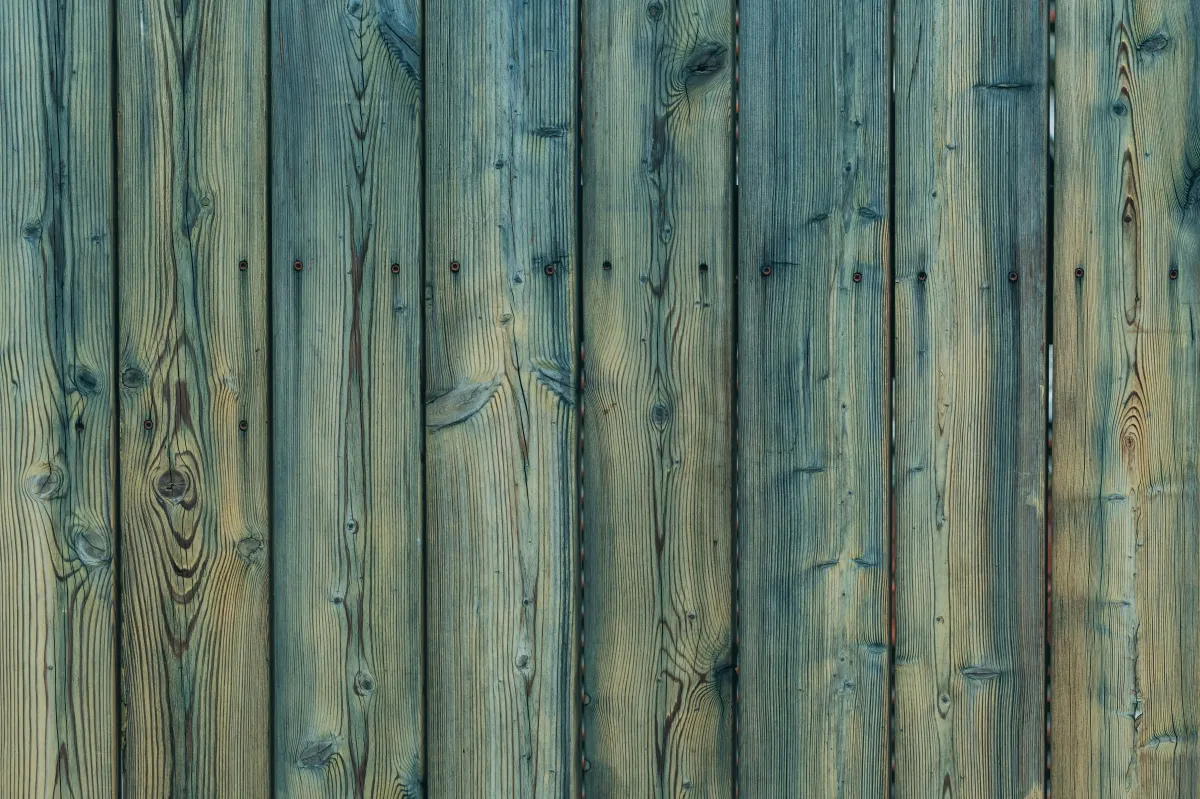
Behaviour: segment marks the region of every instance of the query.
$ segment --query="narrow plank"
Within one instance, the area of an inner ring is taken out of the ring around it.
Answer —
[[[414,0],[368,0],[352,3],[305,0],[273,4],[272,66],[273,127],[274,522],[276,526],[274,589],[275,747],[276,791],[290,797],[422,796],[421,725],[421,339],[420,50],[419,3]]]
[[[108,4],[19,2],[0,5],[0,149],[5,155],[0,171],[0,207],[6,224],[0,238],[3,289],[0,295],[0,392],[5,409],[0,415],[0,538],[0,708],[0,784],[10,796],[115,797],[117,750],[113,568],[114,539],[113,292],[111,73],[111,14]]]
[[[1197,734],[1200,725],[1200,490],[1198,468],[1200,362],[1196,340],[1200,250],[1197,171],[1200,167],[1197,6],[1185,0],[1148,0],[1136,3],[1060,1],[1058,5],[1054,306],[1055,349],[1052,712],[1052,786],[1057,796],[1122,797],[1194,796],[1200,780]]]
[[[895,49],[895,453],[894,457],[896,625],[894,673],[895,797],[962,796],[1042,797],[1045,790],[1045,508],[1046,336],[1047,8],[1043,0],[901,0],[896,5]]]
[[[427,696],[428,787],[430,796],[558,796],[578,794],[578,633],[576,160],[577,9],[574,2],[554,0],[426,0],[426,330]]]
[[[890,294],[889,231],[889,3],[823,0],[812,3],[765,3],[742,7],[739,41],[739,491],[739,785],[742,796],[885,796],[888,777],[888,655],[889,557],[888,512]],[[797,53],[804,53],[805,74],[788,73]]]
[[[270,787],[267,293],[266,2],[117,0],[118,37],[119,341],[121,447],[123,788],[129,796],[267,796]]]
[[[584,454],[584,785],[588,796],[730,796],[733,790],[732,471],[733,223],[733,9],[729,2],[709,0],[631,4],[603,0],[585,4],[583,94],[583,324],[586,355]]]

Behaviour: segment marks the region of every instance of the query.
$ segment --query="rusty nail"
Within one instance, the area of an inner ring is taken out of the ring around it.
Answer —
[[[927,279],[927,274],[924,270],[918,273],[917,277],[920,282],[925,282]]]
[[[611,271],[612,267],[612,263],[609,261],[604,261],[602,267],[606,271]]]
[[[1082,267],[1078,267],[1074,270],[1074,274],[1077,279],[1084,277],[1084,270]]]
[[[1017,272],[1011,271],[1008,275],[1008,280],[1011,282],[1016,282],[1018,278]]]
[[[153,426],[153,421],[148,418],[143,421],[143,426],[145,430],[151,430]]]
[[[248,267],[248,264],[246,260],[241,260],[238,265],[239,271],[247,271]]]
[[[293,266],[294,270],[298,272],[303,270],[303,262],[300,260],[295,260]]]
[[[458,261],[452,261],[449,268],[451,272],[456,273],[460,270],[461,267]]]
[[[398,274],[400,271],[400,265],[397,263],[392,263],[390,269],[392,274]]]
[[[248,422],[245,420],[240,420],[238,426],[239,430],[244,431],[248,430]]]
[[[761,274],[765,277],[771,276],[772,271],[771,266],[764,265],[761,269]]]
[[[863,277],[861,272],[855,272],[852,277],[853,281],[857,283],[861,282]]]
[[[544,267],[544,271],[547,276],[553,276],[555,272],[555,264],[551,263],[552,264],[548,264]]]

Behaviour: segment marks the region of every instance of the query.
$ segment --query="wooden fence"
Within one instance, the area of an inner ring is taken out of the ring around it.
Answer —
[[[1200,10],[1186,0],[684,0],[9,0],[0,5],[0,316],[0,783],[9,797],[897,797],[1196,797],[1200,778]]]

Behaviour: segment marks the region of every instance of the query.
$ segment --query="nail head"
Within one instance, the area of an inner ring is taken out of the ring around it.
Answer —
[[[400,265],[397,263],[392,263],[390,269],[392,274],[398,274],[400,271]]]
[[[861,282],[863,277],[861,272],[855,272],[852,277],[853,281],[857,283]]]
[[[1008,280],[1011,282],[1016,282],[1018,278],[1017,272],[1011,271],[1008,275]]]
[[[153,426],[153,423],[151,419],[148,418],[143,421],[143,426],[145,430],[151,430]]]
[[[246,260],[241,260],[238,265],[239,271],[247,271],[248,267],[248,264]]]
[[[1179,270],[1176,268],[1171,268],[1169,272],[1169,276],[1171,280],[1177,279],[1179,275]]]
[[[302,260],[296,260],[293,264],[294,270],[298,272],[303,270],[304,266]]]
[[[606,271],[611,271],[612,267],[612,263],[609,261],[604,261],[602,267]]]
[[[244,431],[248,430],[248,422],[245,420],[240,420],[238,424],[239,430]]]
[[[461,267],[458,261],[452,261],[449,268],[451,272],[455,273],[459,272]]]
[[[1085,271],[1082,267],[1078,267],[1074,270],[1074,274],[1077,279],[1083,278]]]
[[[772,271],[771,267],[766,265],[761,268],[761,273],[765,278],[771,275]]]
[[[927,273],[924,271],[920,271],[917,276],[918,281],[923,282],[927,281]]]
[[[551,263],[552,264],[548,264],[544,267],[544,271],[547,276],[553,276],[555,273],[555,264]]]

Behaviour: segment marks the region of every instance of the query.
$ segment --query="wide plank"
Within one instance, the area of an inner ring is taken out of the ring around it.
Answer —
[[[583,326],[585,347],[584,508],[584,786],[588,797],[729,797],[733,791],[732,465],[733,249],[733,8],[716,0],[634,3],[600,0],[584,4],[583,134]]]
[[[1045,691],[1046,261],[1048,8],[1043,0],[900,0],[895,7],[895,315],[894,454],[895,602],[894,705],[895,797],[1042,797],[1045,790]]]
[[[409,0],[367,0],[353,3],[308,0],[273,4],[272,100],[274,496],[275,554],[274,590],[275,790],[293,796],[422,796],[421,659],[421,340],[420,3]]]
[[[425,79],[426,358],[425,367],[428,794],[432,797],[578,795],[578,687],[577,236],[577,5],[563,0],[427,0]]]
[[[0,237],[0,454],[0,708],[0,787],[9,796],[115,797],[118,749],[115,680],[114,554],[116,550],[114,510],[113,257],[113,158],[111,80],[112,14],[108,3],[50,3],[18,0],[0,5],[0,212],[5,222]]]
[[[123,792],[132,797],[267,797],[270,788],[269,539],[267,312],[267,187],[266,2],[118,0],[118,235],[120,418],[123,760]]]
[[[739,638],[738,779],[743,796],[884,797],[888,781],[889,445],[890,331],[889,182],[890,70],[887,2],[822,1],[743,4],[739,34],[739,317],[738,372]],[[791,69],[797,53],[803,53],[804,73]]]
[[[1052,787],[1057,797],[1194,797],[1200,780],[1197,732],[1200,728],[1200,487],[1200,362],[1196,339],[1196,317],[1200,300],[1200,183],[1200,100],[1196,5],[1185,0],[1154,0],[1132,3],[1059,1],[1057,17],[1057,96],[1054,270],[1053,616],[1051,718]]]

